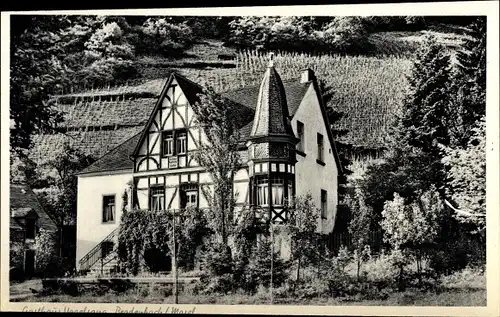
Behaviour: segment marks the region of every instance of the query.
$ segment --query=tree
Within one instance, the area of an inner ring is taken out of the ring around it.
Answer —
[[[462,45],[462,50],[457,52],[458,67],[461,74],[469,80],[476,83],[480,88],[483,95],[486,90],[486,17],[479,17],[469,25],[467,34],[469,37],[465,38]]]
[[[69,21],[63,16],[20,16],[12,17],[10,67],[11,71],[10,84],[10,112],[11,126],[10,141],[12,150],[19,152],[30,147],[31,143],[31,136],[36,133],[54,131],[61,118],[49,97],[65,84],[68,70],[61,60],[65,53],[60,44],[60,37],[58,33]]]
[[[450,81],[451,72],[449,56],[445,54],[444,48],[436,42],[435,38],[429,38],[425,44],[422,50],[418,52],[416,61],[413,65],[413,70],[411,74],[408,78],[409,88],[404,100],[404,111],[400,123],[400,131],[402,139],[408,144],[416,147],[427,153],[435,153],[439,152],[437,144],[449,145],[449,134],[445,119],[447,115],[447,103],[449,102],[448,85]]]
[[[479,18],[469,26],[468,38],[464,39],[461,49],[457,53],[457,58],[458,62],[453,79],[450,107],[449,112],[454,115],[449,116],[448,125],[450,128],[451,146],[465,148],[468,144],[468,140],[472,137],[474,125],[485,115],[486,105],[486,22],[485,18]]]
[[[364,195],[366,204],[373,208],[373,223],[376,224],[381,220],[381,213],[384,208],[385,202],[392,200],[395,193],[410,201],[417,199],[421,190],[425,190],[437,182],[443,182],[444,178],[444,172],[439,157],[424,152],[414,147],[409,146],[405,146],[400,142],[396,142],[390,146],[388,151],[384,155],[383,161],[371,164],[367,168],[364,178],[360,180],[360,187]]]
[[[445,155],[442,160],[446,168],[447,184],[447,195],[458,210],[456,215],[461,222],[473,224],[480,233],[485,227],[486,223],[485,219],[486,213],[486,124],[484,116],[476,125],[473,130],[472,138],[469,139],[468,145],[465,149],[459,148],[443,147]]]
[[[360,272],[363,250],[368,241],[369,237],[370,229],[372,225],[372,210],[370,206],[366,205],[363,193],[360,188],[356,188],[352,206],[352,218],[349,225],[349,231],[351,235],[353,245],[356,251],[357,271],[357,277],[359,281],[360,276]]]
[[[289,221],[286,226],[290,231],[291,241],[292,245],[291,260],[297,262],[296,281],[299,282],[300,270],[301,266],[318,260],[321,255],[317,249],[317,243],[319,239],[319,234],[317,230],[318,221],[320,213],[319,209],[315,207],[311,196],[310,194],[305,197],[298,197],[289,203]]]
[[[439,226],[439,218],[441,218],[444,208],[442,201],[434,186],[432,186],[426,191],[422,191],[419,198],[410,203],[396,193],[394,195],[394,200],[386,201],[382,215],[381,226],[385,233],[384,238],[391,246],[395,250],[402,253],[407,260],[403,262],[400,256],[396,257],[398,259],[396,264],[400,270],[400,283],[402,280],[404,265],[409,261],[408,256],[416,256],[419,274],[421,270],[421,262],[422,254],[427,249],[429,245],[433,244],[438,236]]]
[[[139,51],[143,53],[156,53],[168,56],[171,55],[178,55],[194,41],[194,37],[192,29],[183,21],[175,21],[175,18],[171,17],[150,17],[142,24],[142,35],[143,39],[138,44]]]
[[[65,143],[61,146],[53,151],[52,156],[40,162],[38,165],[40,173],[49,185],[40,189],[36,192],[46,195],[50,203],[49,209],[58,221],[59,225],[76,223],[77,178],[75,174],[95,161],[95,159],[88,155],[83,154],[68,143]]]
[[[59,252],[58,256],[62,257],[66,263],[64,265],[70,269],[73,267],[74,255],[74,249],[67,249],[64,243],[65,240],[63,235],[65,226],[72,226],[76,225],[77,194],[77,178],[75,174],[92,163],[95,159],[90,156],[81,153],[67,143],[53,151],[52,156],[43,161],[38,164],[36,169],[39,174],[41,179],[35,182],[42,186],[34,189],[34,191],[44,207],[54,220],[58,228],[58,234],[59,238],[58,243]],[[70,251],[68,254],[64,250]]]
[[[41,230],[38,234],[35,240],[36,263],[36,267],[39,272],[43,272],[44,276],[60,276],[63,272],[63,268],[60,255],[57,254],[58,249],[57,242],[57,234],[58,233],[44,230]]]
[[[199,96],[200,100],[195,103],[193,107],[197,115],[197,120],[206,136],[207,144],[200,144],[198,149],[195,153],[195,157],[201,166],[203,166],[211,176],[213,183],[213,193],[208,193],[208,188],[202,188],[206,195],[211,197],[208,200],[213,213],[212,222],[213,229],[222,243],[227,244],[227,240],[233,221],[234,206],[233,189],[233,183],[234,175],[240,166],[240,157],[238,152],[239,134],[236,124],[238,120],[233,109],[233,104],[226,99],[215,93],[212,87],[207,87]]]

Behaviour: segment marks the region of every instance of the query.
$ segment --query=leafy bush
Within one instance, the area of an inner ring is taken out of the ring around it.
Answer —
[[[16,233],[11,230],[11,234],[9,251],[9,269],[10,267],[9,278],[12,280],[19,280],[23,278],[23,271],[24,251],[25,253],[24,244],[18,241],[22,238],[23,232],[20,232],[19,236],[15,238]],[[15,240],[20,239],[17,241]]]
[[[257,242],[245,272],[245,279],[247,283],[246,287],[249,289],[254,290],[260,285],[265,287],[269,287],[271,280],[271,241],[265,237],[260,237]],[[273,266],[272,273],[273,287],[279,287],[286,279],[287,275],[286,273],[287,263],[280,258],[278,252],[275,251],[273,258]]]
[[[484,248],[484,245],[471,245],[470,240],[464,235],[459,235],[454,238],[439,244],[430,250],[429,263],[429,267],[439,274],[451,274],[453,271],[460,270],[466,267],[469,261],[469,256],[473,254],[475,248]]]
[[[419,16],[368,16],[362,18],[362,22],[365,26],[369,32],[386,31],[411,31],[420,30],[425,28],[427,24],[427,17]]]
[[[110,57],[102,59],[97,59],[79,72],[78,77],[85,82],[94,84],[97,86],[102,86],[109,83],[122,84],[131,79],[138,77],[139,73],[135,62],[130,60],[114,57]]]
[[[392,255],[390,254],[383,253],[378,256],[370,261],[367,261],[364,266],[364,270],[365,274],[364,276],[366,280],[374,282],[393,281],[397,277],[398,273],[397,268],[393,264]]]
[[[226,245],[222,243],[216,241],[208,242],[208,245],[202,257],[202,267],[203,271],[212,276],[219,276],[225,274],[232,273],[233,270],[232,265],[232,258],[231,249]]]
[[[203,273],[200,279],[200,286],[201,292],[209,294],[216,293],[220,293],[224,294],[234,289],[233,264],[231,250],[227,245],[216,241],[212,241],[208,243],[205,251],[202,256],[202,267]]]
[[[362,22],[360,17],[336,17],[322,30],[320,37],[333,52],[340,53],[348,53],[352,52],[361,53],[365,50],[368,44],[367,37],[367,33]]]
[[[233,274],[226,273],[221,275],[215,276],[210,276],[208,275],[204,276],[199,280],[202,285],[202,289],[201,293],[208,294],[228,294],[234,290],[234,281]]]
[[[149,18],[144,23],[142,27],[142,32],[143,38],[141,42],[136,44],[140,53],[158,53],[166,56],[179,54],[193,42],[194,38],[193,33],[190,27],[183,23],[174,23],[171,18]]]
[[[93,34],[85,44],[87,51],[86,53],[93,58],[107,57],[111,57],[127,59],[132,59],[134,56],[134,51],[133,46],[124,41],[123,36],[123,32],[116,22],[105,24]]]
[[[283,16],[281,17],[241,17],[230,22],[230,35],[228,43],[241,48],[252,48],[268,50],[303,51],[324,51],[342,53],[349,53],[366,42],[366,33],[364,25],[360,19],[355,17],[333,17],[319,24],[316,18],[308,17],[293,17]]]
[[[123,214],[121,220],[118,241],[118,254],[121,265],[127,272],[137,275],[142,268],[143,263],[152,271],[163,270],[169,266],[168,259],[173,255],[171,251],[173,246],[172,213],[169,211],[157,212],[153,212],[141,210],[133,210]],[[190,208],[177,213],[175,236],[177,256],[177,262],[180,267],[189,268],[193,268],[196,250],[203,242],[203,238],[207,232],[203,212]],[[163,258],[162,261],[157,261],[158,257]]]
[[[35,265],[38,271],[46,277],[63,276],[66,271],[63,260],[58,254],[57,240],[57,236],[56,232],[41,230],[38,234],[35,240],[35,244],[34,248],[36,253],[36,263]]]
[[[441,277],[441,282],[444,287],[453,288],[467,288],[471,289],[473,288],[482,289],[486,288],[486,276],[484,267],[480,268],[474,267],[467,267],[462,270],[456,271],[449,275]]]

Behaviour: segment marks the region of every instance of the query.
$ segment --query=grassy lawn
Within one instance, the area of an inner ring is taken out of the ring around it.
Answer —
[[[449,275],[441,277],[432,290],[423,290],[409,287],[404,291],[389,290],[386,297],[377,296],[370,299],[358,293],[345,297],[336,297],[320,296],[308,298],[302,298],[298,295],[279,295],[276,289],[273,304],[280,305],[317,305],[340,306],[344,305],[365,306],[486,306],[486,276],[483,269],[466,268]],[[174,303],[171,286],[163,286],[157,283],[146,284],[118,293],[111,291],[96,293],[90,289],[77,296],[73,296],[66,294],[32,294],[30,288],[42,291],[41,280],[33,280],[20,283],[11,283],[11,301],[34,302],[89,303],[134,303],[165,304]],[[260,287],[255,295],[236,293],[225,295],[201,295],[194,292],[196,282],[179,285],[179,304],[203,304],[236,305],[270,304],[270,292],[268,288]],[[371,261],[364,267],[369,273],[367,278],[372,279],[383,274],[381,259]],[[305,280],[310,280],[314,278],[311,272],[303,270],[306,274],[301,277]],[[349,265],[346,270],[349,275],[354,276],[355,270]],[[182,274],[186,276],[198,275],[199,271]],[[24,296],[20,297],[15,295],[28,293],[28,297]],[[308,291],[296,294],[302,294],[309,295]],[[407,269],[411,270],[410,265]]]
[[[477,306],[486,306],[486,290],[462,289],[449,289],[438,294],[433,292],[426,293],[417,291],[396,292],[392,294],[385,300],[356,300],[356,298],[332,298],[320,297],[307,299],[291,298],[276,298],[273,304],[284,305],[288,304],[299,305],[342,305],[365,306]],[[34,296],[21,300],[24,302],[52,302],[75,303],[86,303],[90,302],[103,303],[134,303],[165,304],[174,302],[173,296],[163,296],[159,294],[144,295],[133,291],[121,295],[109,294],[102,296],[85,295],[79,296],[62,295]],[[261,293],[254,295],[232,295],[220,296],[198,295],[179,295],[179,304],[216,304],[223,305],[246,304],[270,304],[269,295]]]

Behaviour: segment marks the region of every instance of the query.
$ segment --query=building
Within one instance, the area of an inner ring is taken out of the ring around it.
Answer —
[[[36,252],[34,247],[38,233],[42,230],[56,232],[57,228],[56,224],[46,212],[36,197],[35,193],[25,184],[15,183],[10,183],[10,233],[11,263],[11,277],[17,276],[18,277],[28,278],[34,276],[38,271],[36,265]]]
[[[167,81],[143,130],[139,133],[121,144],[78,174],[77,229],[77,267],[87,269],[108,254],[107,247],[115,238],[123,207],[154,210],[181,209],[189,206],[208,207],[207,200],[201,193],[204,186],[211,186],[210,175],[197,163],[191,153],[207,142],[205,132],[197,126],[196,114],[192,107],[198,100],[203,87],[174,72]],[[338,198],[338,178],[341,168],[314,73],[310,68],[301,72],[299,80],[282,81],[271,60],[259,87],[250,87],[223,93],[235,112],[241,140],[239,147],[242,165],[235,175],[233,193],[238,208],[245,206],[262,206],[266,211],[262,216],[271,218],[276,222],[286,221],[287,217],[283,205],[286,198],[311,194],[316,205],[321,208],[321,216],[318,220],[318,230],[324,233],[332,232],[336,217]],[[130,190],[131,202],[123,202],[122,195]]]

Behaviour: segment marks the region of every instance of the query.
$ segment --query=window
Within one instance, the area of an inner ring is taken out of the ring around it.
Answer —
[[[110,222],[114,222],[115,220],[115,195],[109,195],[107,196],[103,196],[103,209],[102,222],[105,223]]]
[[[174,154],[174,140],[173,131],[167,131],[163,133],[163,155],[166,156],[170,156]]]
[[[300,141],[299,142],[297,145],[297,150],[302,151],[300,152],[305,152],[305,140],[304,129],[304,125],[302,122],[298,121],[297,122],[297,134]]]
[[[184,131],[179,131],[176,136],[176,142],[177,146],[176,149],[176,154],[178,155],[187,153],[187,133]]]
[[[277,206],[283,206],[285,202],[285,179],[281,177],[272,177],[270,183],[268,178],[261,177],[256,179],[255,196],[255,205],[262,206],[266,206],[270,205]],[[289,198],[292,192],[292,186],[291,182],[287,184],[289,191]],[[270,188],[271,193],[268,192]],[[269,197],[269,194],[272,195]]]
[[[294,181],[290,180],[288,182],[288,200],[291,200],[293,196],[293,182]]]
[[[327,218],[327,193],[325,190],[321,190],[321,217],[325,219]]]
[[[261,179],[257,179],[256,192],[256,205],[263,206],[267,206],[269,203],[268,190],[269,186],[268,179],[266,178],[259,178]]]
[[[165,191],[164,187],[151,187],[150,190],[150,210],[153,211],[160,211],[165,209]]]
[[[26,218],[25,234],[25,238],[28,239],[34,239],[36,234],[36,219],[34,218]]]
[[[284,178],[274,177],[271,181],[272,201],[272,205],[277,206],[282,206],[284,203]]]
[[[322,163],[324,160],[324,154],[323,135],[318,133],[317,136],[317,141],[318,151],[317,156],[318,154],[317,160],[321,161]]]
[[[187,153],[187,132],[184,130],[178,130],[174,131],[166,131],[162,133],[163,143],[163,156],[183,155]]]
[[[192,184],[182,184],[181,187],[181,197],[180,208],[182,209],[190,207],[197,207],[198,205],[198,185],[196,184],[190,183]]]

